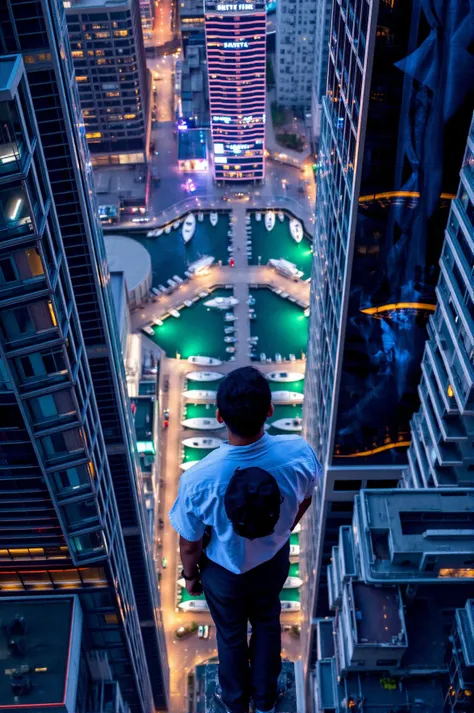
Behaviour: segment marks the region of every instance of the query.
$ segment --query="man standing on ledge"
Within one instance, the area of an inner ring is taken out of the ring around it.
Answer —
[[[227,426],[229,440],[181,476],[178,497],[169,515],[171,523],[180,536],[180,551],[187,591],[194,596],[204,593],[217,630],[220,684],[215,696],[227,713],[248,713],[250,698],[257,713],[274,713],[277,701],[285,695],[285,688],[277,685],[281,667],[280,593],[289,572],[289,536],[309,506],[321,468],[312,449],[301,437],[293,435],[271,436],[264,431],[265,419],[273,414],[270,388],[264,376],[252,366],[233,370],[221,383],[217,395],[217,420]],[[249,647],[247,641],[248,621],[253,628]]]

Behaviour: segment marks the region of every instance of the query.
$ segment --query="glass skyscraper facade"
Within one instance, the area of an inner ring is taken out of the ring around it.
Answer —
[[[305,433],[323,462],[324,475],[302,535],[305,558],[305,573],[309,579],[302,606],[312,618],[327,613],[327,565],[339,536],[339,526],[351,523],[354,494],[362,487],[395,487],[407,463],[411,417],[419,404],[417,391],[428,317],[435,312],[438,265],[450,204],[455,195],[472,109],[472,59],[468,53],[473,34],[469,3],[462,0],[441,2],[432,14],[419,2],[399,0],[377,4],[362,0],[336,0],[333,5],[326,94],[323,103],[317,182],[317,203],[305,407]],[[306,660],[312,665],[316,657],[315,640],[310,632],[304,643]]]
[[[69,46],[63,3],[44,0],[29,2],[10,0],[0,18],[0,51],[3,55],[0,100],[1,121],[0,174],[1,231],[0,282],[0,333],[2,424],[0,479],[1,498],[0,591],[10,593],[78,592],[84,612],[89,650],[107,656],[107,670],[120,684],[122,694],[134,713],[166,709],[168,676],[157,580],[150,538],[146,532],[142,482],[116,322],[112,304],[103,238],[97,215],[90,162]]]
[[[266,9],[264,0],[255,0],[251,2],[225,3],[218,0],[205,0],[205,28],[212,139],[214,159],[214,177],[216,181],[242,182],[247,181],[261,181],[264,177],[265,110],[266,91],[265,84],[266,62]]]

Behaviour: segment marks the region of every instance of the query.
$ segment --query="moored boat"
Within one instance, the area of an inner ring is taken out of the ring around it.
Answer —
[[[170,234],[172,227],[173,226],[169,225],[165,227],[165,230],[164,228],[166,234]]]
[[[284,213],[281,211],[279,211],[278,214],[278,218],[280,222],[284,222]]]
[[[274,227],[275,223],[275,215],[273,211],[270,210],[265,212],[265,226],[267,230],[267,231],[271,231]]]
[[[218,221],[218,213],[214,211],[213,210],[210,214],[210,222],[212,226],[216,226]]]
[[[302,586],[303,582],[301,578],[292,576],[288,576],[283,586],[283,589],[293,589],[298,588]]]
[[[181,315],[180,314],[178,310],[174,309],[173,309],[171,310],[170,311],[170,315],[176,318],[180,318]]]
[[[268,263],[272,267],[273,267],[284,276],[289,277],[294,279],[298,279],[302,277],[303,271],[298,270],[297,266],[289,261],[283,258],[277,259],[271,258]]]
[[[232,296],[227,297],[216,297],[203,303],[205,307],[216,308],[222,310],[226,310],[238,304],[238,300]]]
[[[302,404],[304,396],[303,393],[284,390],[278,390],[273,392],[272,393],[272,402],[276,404]]]
[[[181,221],[180,220],[176,220],[173,224],[173,226],[172,226],[174,230],[177,230],[179,227]]]
[[[209,437],[196,437],[194,438],[187,438],[182,440],[182,444],[187,447],[201,449],[214,449],[218,447],[223,443],[222,439]],[[294,533],[297,530],[293,530]]]
[[[256,212],[255,214],[255,218],[257,222],[260,222],[261,221],[261,217],[262,217],[260,212]]]
[[[211,256],[203,256],[193,263],[188,267],[188,271],[193,275],[197,275],[203,272],[213,264],[215,260],[215,258]]]
[[[300,545],[298,544],[290,544],[290,556],[299,556],[300,552]]]
[[[270,424],[272,428],[289,432],[298,432],[302,430],[302,418],[286,419],[282,419],[278,419]]]
[[[186,419],[181,422],[182,427],[198,430],[215,430],[220,429],[225,427],[225,423],[219,423],[216,418],[209,418],[196,417],[192,418]]]
[[[183,223],[182,228],[182,233],[183,239],[185,243],[189,242],[194,235],[196,227],[196,219],[193,213],[189,213],[186,217]]]
[[[191,381],[203,382],[210,381],[216,381],[222,379],[225,375],[217,372],[203,371],[197,371],[195,372],[189,372],[186,374],[186,378]]]
[[[291,237],[296,241],[294,242],[300,243],[303,238],[304,233],[302,225],[300,221],[294,218],[290,220],[289,226]]]
[[[204,216],[203,212],[199,212],[198,215],[198,221],[201,222],[203,221]]]
[[[195,460],[191,461],[187,461],[180,464],[180,468],[184,471],[186,471],[192,467],[193,466],[200,462],[199,460]]]
[[[197,390],[188,390],[183,392],[183,397],[189,400],[204,401],[214,401],[216,398],[217,392],[213,390]]]
[[[184,611],[210,611],[206,600],[195,599],[191,599],[178,604],[178,607]]]
[[[188,362],[194,364],[204,366],[218,366],[222,364],[222,362],[220,359],[211,357],[201,356],[192,356],[188,357]]]

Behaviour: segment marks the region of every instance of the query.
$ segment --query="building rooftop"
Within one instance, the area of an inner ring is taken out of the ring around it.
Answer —
[[[400,680],[395,677],[372,674],[347,676],[342,684],[345,692],[346,706],[353,713],[393,713],[399,711],[405,713],[431,713],[443,711],[444,697],[440,682],[427,677],[414,680]]]
[[[152,397],[146,396],[138,397],[132,399],[135,409],[134,417],[136,437],[138,442],[148,442],[153,440],[154,405],[154,401]]]
[[[204,131],[197,129],[195,130],[180,131],[178,135],[178,156],[179,160],[205,159],[207,156],[206,135]]]
[[[71,7],[67,9],[69,13],[79,10],[88,10],[96,8],[102,10],[106,7],[108,9],[120,9],[124,7],[129,7],[131,0],[71,0]]]
[[[80,651],[82,617],[78,598],[73,596],[62,596],[46,597],[37,595],[33,598],[10,597],[0,600],[0,658],[2,670],[0,677],[0,711],[11,713],[23,707],[33,709],[53,706],[56,711],[70,710],[71,696],[75,697]]]
[[[151,270],[151,260],[150,255],[146,249],[138,242],[128,237],[117,235],[107,235],[104,237],[108,263],[110,272],[120,272],[124,273],[128,291],[131,292],[138,288],[147,278]]]
[[[146,169],[142,166],[137,166],[121,167],[114,166],[110,167],[95,167],[93,172],[94,176],[94,182],[99,205],[115,205],[118,207],[123,204],[133,204],[146,206],[146,186],[147,182]]]
[[[415,579],[423,581],[474,579],[472,544],[474,537],[474,490],[457,489],[453,490],[426,489],[422,490],[362,490],[355,500],[354,532],[360,539],[360,564],[364,581],[368,582],[409,581]]]
[[[401,612],[402,604],[398,587],[374,587],[358,582],[353,582],[352,589],[356,621],[358,643],[363,644],[371,643],[384,644],[405,644],[404,624]]]

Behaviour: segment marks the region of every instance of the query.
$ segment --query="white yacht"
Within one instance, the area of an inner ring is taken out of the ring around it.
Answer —
[[[203,356],[190,356],[187,361],[190,363],[202,366],[218,366],[222,364],[221,360],[216,358]],[[218,378],[222,378],[221,376]]]
[[[231,326],[228,326],[224,328],[224,332],[226,335],[233,334],[235,331],[235,327]]]
[[[196,417],[192,418],[186,419],[180,423],[183,427],[197,430],[215,430],[220,429],[225,427],[225,423],[219,423],[216,418],[211,418]]]
[[[183,392],[183,396],[187,399],[193,401],[191,400],[202,401],[215,401],[217,392],[213,390],[200,390],[188,390]]]
[[[275,404],[299,404],[303,403],[303,393],[289,391],[287,390],[277,390],[272,393],[272,402]]]
[[[267,230],[267,231],[271,231],[274,227],[275,223],[275,215],[273,211],[270,210],[265,213],[265,226]]]
[[[180,220],[176,220],[173,224],[173,229],[176,230],[179,228],[181,222]]]
[[[206,271],[214,262],[215,258],[211,256],[203,256],[193,263],[188,267],[188,271],[193,275],[198,275]]]
[[[153,320],[153,324],[157,326],[163,326],[163,320],[157,318]]]
[[[300,418],[287,419],[281,418],[283,419],[278,419],[270,424],[273,428],[284,431],[291,432],[300,432],[302,429],[302,419]]]
[[[154,331],[150,326],[146,325],[143,328],[142,326],[143,331],[147,334],[151,336],[154,336]]]
[[[292,589],[299,588],[302,586],[303,582],[301,578],[292,576],[288,576],[283,586],[283,589]]]
[[[146,237],[149,238],[154,237],[158,237],[162,235],[163,234],[163,230],[162,228],[158,228],[158,229],[151,230],[147,232]]]
[[[178,607],[184,611],[199,611],[201,612],[206,611],[210,611],[206,600],[192,599],[179,603]]]
[[[300,545],[298,544],[290,544],[290,556],[299,556],[300,552]]]
[[[281,211],[279,211],[278,214],[278,218],[280,222],[284,222],[285,217],[283,212]]]
[[[172,227],[173,226],[169,225],[167,227],[166,225],[165,232],[166,234],[170,234]]]
[[[294,534],[298,534],[301,530],[301,523],[299,523],[293,528],[292,533]]]
[[[225,321],[228,322],[234,322],[236,319],[235,315],[231,312],[229,312],[225,314]]]
[[[291,611],[295,612],[300,611],[300,602],[296,601],[281,600],[281,610],[284,611]],[[188,604],[193,603],[193,599],[190,601],[184,603]],[[181,604],[178,606],[182,606]]]
[[[304,231],[301,222],[294,218],[290,220],[289,226],[291,237],[298,243],[302,242]]]
[[[221,310],[226,310],[238,304],[238,300],[232,296],[227,297],[216,297],[212,299],[205,302],[203,306],[214,308]]]
[[[180,318],[181,315],[180,314],[178,310],[174,309],[173,309],[171,310],[170,311],[170,315],[176,318]]]
[[[214,211],[213,210],[210,214],[210,222],[212,226],[216,226],[218,221],[218,213]]]
[[[225,376],[222,374],[217,372],[201,371],[194,372],[188,372],[185,377],[191,381],[205,382],[210,381],[216,381],[221,379]]]
[[[204,218],[204,214],[203,212],[199,212],[198,215],[198,221],[201,222],[202,222]]]
[[[209,450],[217,448],[223,443],[222,439],[209,437],[197,437],[193,438],[187,438],[182,440],[182,444],[187,447],[199,449],[209,449]],[[292,531],[296,533],[296,528]]]
[[[195,460],[191,461],[187,461],[180,464],[180,468],[184,471],[186,471],[192,467],[193,466],[200,462],[199,460]]]
[[[196,219],[193,213],[189,213],[186,217],[183,223],[182,228],[182,233],[183,239],[185,243],[189,242],[194,235],[196,227]]]
[[[283,258],[277,259],[271,258],[268,264],[273,267],[279,272],[283,275],[290,278],[297,279],[301,278],[303,274],[303,271],[298,270],[297,266],[289,261]]]
[[[230,344],[234,344],[237,342],[237,338],[233,336],[225,336],[224,338],[224,342]]]
[[[256,212],[255,214],[255,218],[257,222],[260,222],[262,217],[260,212]]]
[[[235,347],[231,346],[227,347],[226,348],[226,353],[234,354],[235,352]]]

